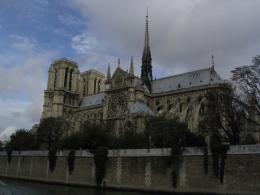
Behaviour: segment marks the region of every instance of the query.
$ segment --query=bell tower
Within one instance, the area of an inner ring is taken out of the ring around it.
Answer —
[[[76,63],[66,59],[61,59],[53,62],[49,68],[48,83],[47,88],[44,92],[44,101],[42,118],[55,117],[62,117],[69,118],[69,115],[72,114],[77,107],[79,102],[79,95],[78,91],[79,75],[78,65]]]

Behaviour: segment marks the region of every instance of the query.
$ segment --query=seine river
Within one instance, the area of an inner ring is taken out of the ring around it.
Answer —
[[[62,185],[51,184],[47,184],[36,182],[23,181],[23,180],[4,179],[0,178],[0,195],[138,195],[159,194],[161,193],[135,192],[116,191],[108,190],[101,190],[92,188],[78,187],[74,187]],[[192,193],[188,192],[190,193],[171,193],[174,194],[182,194],[180,195],[187,194],[201,195],[201,193]],[[203,193],[203,195],[210,195],[211,193]],[[216,195],[216,193],[212,193],[212,194]]]
[[[149,193],[130,192],[112,191],[110,191],[100,190],[92,188],[70,187],[70,186],[46,184],[37,182],[33,182],[18,180],[4,179],[0,178],[0,195],[144,195]]]
[[[55,185],[50,184],[50,185],[42,183],[36,182],[31,182],[27,181],[19,180],[4,179],[0,178],[0,195],[146,195],[150,193],[132,192],[131,192],[100,190],[92,188],[87,188],[73,187],[61,185]]]

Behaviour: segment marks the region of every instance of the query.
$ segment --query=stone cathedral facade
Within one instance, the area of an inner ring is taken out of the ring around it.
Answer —
[[[106,75],[98,71],[92,69],[81,73],[76,63],[66,59],[61,59],[53,62],[49,69],[49,75],[47,88],[44,92],[44,101],[42,118],[53,117],[63,117],[71,122],[73,130],[77,131],[82,123],[88,121],[94,123],[99,123],[103,122],[109,124],[117,136],[122,135],[125,131],[132,130],[137,132],[144,130],[146,117],[150,115],[159,115],[163,113],[170,117],[177,117],[186,122],[191,130],[196,132],[198,127],[199,121],[203,119],[205,112],[205,104],[206,100],[205,95],[208,91],[219,92],[225,93],[231,87],[214,71],[214,64],[208,68],[162,78],[154,80],[152,72],[152,59],[149,42],[148,17],[146,17],[145,37],[140,78],[135,75],[133,59],[132,57],[129,66],[129,71],[123,70],[120,66],[120,59],[116,69],[112,75],[110,72],[110,64]]]

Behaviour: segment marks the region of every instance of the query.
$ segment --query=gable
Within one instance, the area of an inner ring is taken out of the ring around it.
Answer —
[[[111,86],[112,88],[117,87],[121,87],[126,85],[126,80],[128,79],[128,75],[129,75],[126,71],[122,70],[119,66],[114,73],[111,79]]]

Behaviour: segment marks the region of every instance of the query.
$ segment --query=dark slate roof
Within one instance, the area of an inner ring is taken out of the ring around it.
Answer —
[[[144,103],[140,101],[135,102],[133,105],[132,104],[129,108],[129,113],[133,114],[136,113],[142,113],[147,114],[154,115],[153,111]]]
[[[172,76],[166,77],[152,81],[152,93],[159,93],[176,90],[185,89],[202,86],[209,85],[224,83],[224,81],[216,72],[213,67],[208,68],[199,70]]]
[[[104,100],[105,93],[103,92],[101,93],[100,93],[84,97],[80,107],[84,107],[95,106],[103,104],[102,103],[103,98]]]

